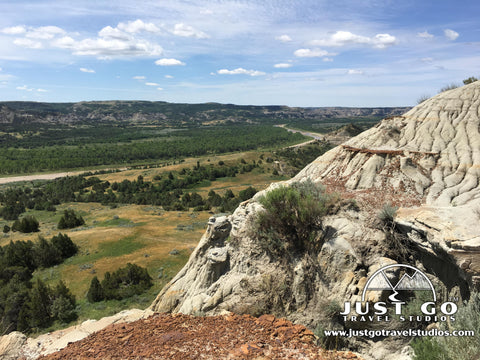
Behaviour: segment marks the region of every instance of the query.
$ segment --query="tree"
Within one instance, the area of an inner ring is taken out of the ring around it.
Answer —
[[[61,263],[63,259],[62,260],[61,252],[54,246],[43,237],[39,235],[39,241],[35,244],[33,249],[35,260],[36,265],[39,267],[47,268]]]
[[[75,297],[66,286],[62,280],[57,285],[53,291],[53,300],[51,306],[51,316],[54,318],[66,323],[74,320],[78,317],[75,309],[76,305]]]
[[[85,224],[85,222],[82,216],[81,215],[77,215],[74,210],[70,209],[66,209],[57,226],[59,230],[60,229],[69,229],[77,227]]]
[[[89,289],[87,293],[87,300],[92,303],[101,301],[105,299],[105,294],[103,289],[97,277],[95,276],[91,281],[91,283]]]
[[[18,231],[23,233],[27,233],[38,232],[39,230],[39,224],[38,220],[34,217],[30,215],[26,215],[26,216],[21,219],[22,220],[17,220],[13,223],[12,227],[12,231]]]
[[[59,234],[53,237],[52,236],[51,242],[54,247],[60,252],[62,258],[65,259],[70,257],[74,255],[78,252],[78,246],[73,242],[69,236],[65,234],[59,233]]]
[[[38,278],[29,295],[29,300],[27,301],[28,311],[29,326],[32,328],[43,328],[47,327],[51,325],[53,321],[52,317],[50,315],[50,311],[52,295],[52,290],[45,284]]]

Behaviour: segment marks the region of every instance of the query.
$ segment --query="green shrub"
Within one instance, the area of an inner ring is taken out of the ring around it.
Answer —
[[[58,224],[58,229],[69,229],[77,227],[85,224],[85,222],[82,216],[76,214],[74,210],[70,209],[66,209]]]
[[[12,231],[18,231],[23,233],[27,233],[38,232],[39,230],[39,224],[38,220],[34,217],[30,215],[26,215],[26,216],[21,219],[22,220],[17,220],[13,223],[12,227]]]
[[[414,351],[413,360],[451,360],[446,353],[445,350],[441,344],[439,344],[436,338],[426,337],[424,338],[419,338],[412,341],[411,345]]]
[[[474,331],[475,336],[453,336],[433,338],[424,338],[412,341],[411,345],[415,353],[414,360],[471,360],[480,358],[480,343],[477,336],[480,332],[480,293],[473,293],[465,306],[459,308],[455,316],[456,320],[444,325],[442,330],[447,330],[451,333],[454,331]]]
[[[87,295],[87,300],[90,302],[96,302],[105,299],[115,299],[120,300],[134,295],[138,295],[142,293],[153,285],[152,280],[146,269],[134,264],[127,263],[127,266],[119,269],[112,273],[106,272],[101,284],[95,276],[92,280]]]
[[[101,301],[105,299],[105,296],[104,291],[97,277],[95,276],[91,281],[91,283],[89,289],[87,293],[87,300],[92,303]]]
[[[382,209],[378,215],[378,218],[383,222],[387,224],[389,224],[393,223],[398,207],[394,206],[390,204],[385,204]]]
[[[59,234],[53,237],[52,236],[51,242],[54,247],[59,251],[63,259],[69,258],[70,257],[74,255],[78,252],[78,248],[76,244],[73,242],[69,236],[65,234],[59,233]]]
[[[322,218],[327,212],[333,198],[325,193],[323,186],[315,184],[311,181],[306,181],[293,183],[289,186],[282,186],[269,192],[258,200],[266,210],[258,215],[257,222],[257,230],[263,245],[269,252],[277,254],[292,251],[318,250],[322,245],[317,233],[322,229]]]

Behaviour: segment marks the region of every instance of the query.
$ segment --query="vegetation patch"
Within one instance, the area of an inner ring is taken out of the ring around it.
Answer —
[[[279,255],[308,251],[317,251],[323,244],[321,235],[322,225],[322,217],[326,214],[336,201],[335,197],[326,193],[322,185],[314,183],[310,180],[302,182],[296,182],[288,186],[282,186],[269,192],[258,200],[266,210],[258,215],[256,229],[260,237],[262,246],[271,253]]]

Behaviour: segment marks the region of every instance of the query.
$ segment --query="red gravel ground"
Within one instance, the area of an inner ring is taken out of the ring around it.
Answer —
[[[294,325],[285,319],[277,319],[271,315],[264,315],[258,318],[247,315],[234,315],[207,317],[197,317],[185,315],[157,314],[147,319],[129,323],[112,325],[77,342],[71,343],[61,351],[39,358],[43,360],[64,359],[84,360],[89,359],[173,359],[177,360],[192,359],[254,359],[258,360],[277,359],[320,359],[324,360],[349,359],[362,360],[351,352],[328,352],[315,345],[313,333],[302,325]]]

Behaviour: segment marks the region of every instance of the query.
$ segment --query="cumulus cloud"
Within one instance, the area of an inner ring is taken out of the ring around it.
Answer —
[[[208,38],[210,37],[205,33],[190,26],[183,23],[177,23],[179,24],[175,24],[174,29],[171,31],[174,35],[184,37],[189,37],[201,39]]]
[[[15,45],[27,48],[35,49],[39,49],[43,47],[41,42],[25,38],[17,38],[19,39],[15,39],[13,42]]]
[[[23,26],[14,26],[12,27],[3,28],[1,31],[2,33],[10,35],[18,35],[26,33],[27,29]]]
[[[233,70],[223,69],[218,70],[217,73],[223,75],[235,75],[242,74],[252,76],[259,76],[266,75],[266,73],[261,71],[253,70],[247,70],[243,68],[238,68]]]
[[[144,76],[133,76],[132,78],[136,80],[144,80],[147,78]]]
[[[336,55],[334,54],[329,52],[321,49],[317,49],[301,48],[303,49],[299,49],[294,52],[294,55],[298,57],[323,57],[328,55],[329,56]]]
[[[283,34],[285,35],[281,35],[274,38],[282,42],[288,42],[292,41],[292,39],[289,35]]]
[[[103,38],[109,38],[122,40],[126,40],[130,39],[130,36],[125,33],[117,28],[113,28],[110,26],[106,26],[99,31],[98,35]]]
[[[157,86],[157,90],[162,91],[163,89],[164,88],[158,87]]]
[[[449,29],[445,29],[444,32],[445,37],[450,40],[452,41],[456,40],[459,36],[459,33],[453,30]]]
[[[83,67],[79,69],[81,72],[88,73],[95,73],[95,70],[86,68],[84,68]]]
[[[155,62],[156,65],[161,66],[176,66],[185,65],[185,63],[179,60],[172,58],[164,58],[156,61]]]
[[[150,86],[159,86],[159,84],[158,83],[150,82],[146,82],[145,85]]]
[[[365,45],[372,46],[376,48],[385,48],[394,45],[396,42],[396,37],[389,34],[377,34],[373,37],[369,37],[355,34],[351,32],[347,31],[337,31],[329,37],[324,39],[315,40],[311,41],[311,45],[317,46],[321,46],[338,47],[350,45]]]
[[[169,79],[173,79],[174,77],[170,75],[165,75],[165,78]]]
[[[292,64],[288,63],[277,63],[279,64],[275,64],[274,67],[277,68],[288,68],[292,67]]]
[[[75,43],[71,46],[74,55],[105,57],[128,56],[157,56],[163,54],[163,48],[159,45],[145,40],[137,39],[130,39],[126,40],[110,38],[99,38],[95,39],[85,39]]]
[[[36,92],[48,92],[48,90],[40,88],[36,90],[38,91]]]
[[[117,27],[118,27],[118,29],[122,30],[128,33],[138,33],[142,31],[144,31],[154,33],[160,32],[160,30],[155,24],[151,23],[146,23],[139,19],[138,19],[134,21],[130,21],[126,23],[119,23]]]
[[[417,36],[421,38],[428,39],[434,38],[434,35],[433,35],[429,33],[427,32],[429,31],[425,31],[423,32],[417,33]]]
[[[33,49],[50,48],[69,49],[74,55],[87,56],[95,56],[99,58],[128,57],[142,57],[159,56],[163,55],[163,49],[160,45],[135,35],[141,31],[154,32],[160,31],[153,23],[146,23],[140,20],[137,20],[125,23],[119,23],[117,27],[105,26],[98,33],[98,37],[94,38],[73,39],[79,34],[69,34],[64,30],[56,26],[29,27],[19,26],[1,29],[1,33],[16,35],[23,34],[24,38],[17,38],[13,41],[15,45]]]
[[[66,36],[56,39],[52,42],[52,46],[65,49],[70,49],[75,45],[76,41],[72,38],[69,36]]]

